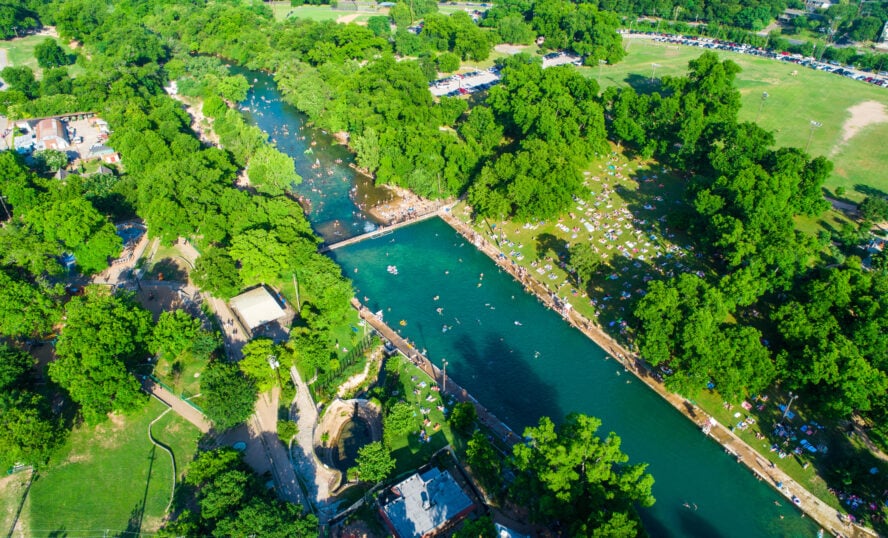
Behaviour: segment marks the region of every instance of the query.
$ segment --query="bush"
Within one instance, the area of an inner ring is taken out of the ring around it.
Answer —
[[[460,60],[458,56],[452,53],[448,52],[438,56],[436,60],[437,66],[439,71],[449,73],[458,70],[460,65]]]
[[[285,445],[288,444],[291,439],[298,434],[298,426],[293,420],[279,420],[277,424],[277,432],[278,436]]]

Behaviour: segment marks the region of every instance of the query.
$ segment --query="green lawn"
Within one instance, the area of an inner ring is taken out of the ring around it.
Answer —
[[[377,12],[364,10],[360,11],[334,9],[329,6],[319,6],[307,5],[294,7],[286,3],[277,3],[272,5],[276,20],[285,20],[289,18],[305,18],[320,21],[331,20],[335,21],[343,17],[351,15],[359,15],[352,22],[365,22],[370,16],[387,14],[387,10]]]
[[[39,79],[42,69],[37,65],[37,61],[34,55],[34,50],[37,45],[49,37],[42,35],[29,35],[31,36],[4,41],[0,41],[0,49],[6,50],[8,64],[15,67],[26,66],[32,68]],[[66,67],[70,75],[75,76],[83,71],[78,65],[71,65]],[[66,53],[71,54],[72,50],[61,40],[57,40]]]
[[[490,241],[498,242],[501,251],[527,269],[529,273],[550,290],[570,302],[577,311],[605,326],[616,325],[628,316],[627,305],[645,289],[647,280],[672,274],[703,269],[685,247],[691,243],[687,238],[669,228],[660,220],[671,211],[682,196],[684,182],[654,161],[629,158],[622,154],[613,153],[591,163],[586,172],[584,183],[586,190],[577,203],[558,219],[524,225],[509,221],[492,223],[493,230],[482,223],[474,227]],[[569,244],[587,241],[601,257],[602,263],[588,290],[581,290],[562,265],[567,256]],[[452,211],[453,216],[467,221],[470,217],[461,204]]]
[[[126,531],[152,531],[158,528],[170,497],[172,469],[168,454],[152,445],[147,436],[148,424],[167,408],[153,398],[144,409],[128,417],[114,417],[97,426],[75,428],[66,445],[34,483],[29,494],[24,515],[26,536],[100,535],[107,530],[111,536]],[[199,431],[178,416],[168,413],[151,431],[173,449],[179,469],[183,469],[195,452]]]
[[[403,400],[415,407],[416,427],[411,433],[392,442],[391,450],[398,463],[392,477],[413,470],[427,463],[432,454],[450,443],[454,437],[443,412],[437,407],[445,405],[439,392],[431,390],[436,384],[428,375],[400,355],[395,355],[388,361],[397,361],[397,378],[386,381],[386,388],[389,392],[387,397]],[[425,431],[429,441],[420,441],[420,431]],[[420,407],[429,411],[425,416],[421,411]],[[451,407],[448,402],[445,409]]]
[[[7,530],[11,528],[32,472],[27,470],[0,478],[0,529]]]
[[[737,76],[736,84],[742,95],[743,105],[740,115],[741,120],[758,121],[764,128],[774,131],[777,144],[804,148],[811,137],[810,152],[814,155],[824,155],[833,160],[836,169],[826,184],[829,189],[844,185],[849,199],[860,200],[865,196],[857,187],[864,184],[888,193],[888,176],[881,172],[888,166],[888,154],[881,146],[888,135],[888,122],[864,127],[847,143],[842,142],[843,125],[851,117],[847,109],[870,100],[888,105],[888,90],[833,74],[769,59],[718,51],[721,58],[730,58],[744,70]],[[631,85],[643,91],[655,90],[659,85],[650,82],[651,76],[680,75],[686,74],[688,61],[702,54],[704,49],[659,43],[646,40],[628,39],[628,56],[616,65],[599,68],[582,68],[589,77],[598,80],[603,87],[614,85]],[[811,120],[823,124],[812,133]],[[762,92],[767,92],[769,96],[762,107]]]

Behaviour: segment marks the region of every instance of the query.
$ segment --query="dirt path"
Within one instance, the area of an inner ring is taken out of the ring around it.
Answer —
[[[345,24],[350,23],[362,15],[361,13],[352,13],[345,15],[341,16],[335,21],[340,24]]]
[[[336,393],[339,398],[344,398],[349,391],[359,386],[367,379],[371,366],[376,369],[382,356],[381,350],[376,350],[371,358],[366,361],[363,371],[352,376],[341,385]]]
[[[548,290],[525,270],[510,260],[467,224],[446,213],[442,213],[441,218],[525,286],[526,290],[536,295],[544,304],[560,313],[565,320],[585,334],[685,416],[700,426],[713,423],[711,417],[684,398],[667,390],[664,385],[653,376],[641,359],[624,348],[593,322],[571,309],[561,310]],[[770,467],[760,454],[717,421],[708,434],[716,440],[730,453],[737,457],[738,462],[743,464],[790,500],[794,495],[800,499],[799,509],[816,521],[825,529],[833,533],[851,537],[863,537],[876,536],[873,531],[848,523],[845,516],[809,492],[780,469]]]
[[[831,152],[831,156],[837,154],[845,144],[846,144],[863,129],[869,126],[888,122],[888,111],[883,103],[875,101],[865,101],[853,106],[849,108],[850,118],[845,121],[842,127],[841,142],[835,146]]]

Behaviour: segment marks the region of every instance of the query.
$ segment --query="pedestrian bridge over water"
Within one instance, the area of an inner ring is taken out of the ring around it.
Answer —
[[[445,212],[449,212],[453,204],[446,204],[430,210],[424,213],[414,215],[403,221],[379,227],[376,230],[340,241],[322,245],[319,249],[320,254],[340,248],[352,245],[366,240],[373,239],[387,235],[396,229],[408,226],[413,224],[439,215]]]

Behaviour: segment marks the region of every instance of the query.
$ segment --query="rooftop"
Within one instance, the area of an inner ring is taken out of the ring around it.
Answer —
[[[245,325],[251,330],[264,324],[275,320],[283,316],[285,312],[276,299],[264,286],[260,286],[235,297],[230,300],[230,304]]]
[[[458,519],[475,508],[472,502],[459,486],[449,472],[432,468],[426,472],[414,474],[392,488],[396,496],[382,507],[384,516],[397,537],[401,538],[430,536],[450,521]]]

